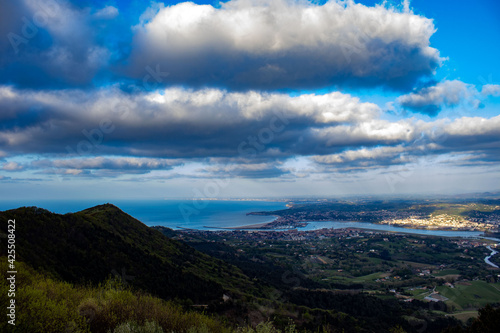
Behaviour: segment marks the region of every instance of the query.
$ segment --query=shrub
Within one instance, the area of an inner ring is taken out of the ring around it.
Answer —
[[[122,324],[115,328],[113,332],[109,331],[107,332],[112,333],[164,333],[163,329],[155,322],[153,321],[146,321],[144,325],[142,326],[141,326],[134,322],[127,322]]]
[[[0,322],[0,331],[40,333],[53,332],[80,333],[123,333],[127,332],[140,333],[257,333],[296,333],[295,325],[291,324],[283,331],[277,329],[269,322],[259,324],[256,328],[242,327],[235,330],[229,328],[216,318],[196,312],[187,312],[179,305],[165,301],[139,291],[134,291],[129,288],[125,288],[111,278],[98,286],[75,286],[69,283],[54,280],[36,272],[30,267],[17,261],[16,292],[16,326],[9,325],[6,320]],[[0,292],[5,296],[9,288],[5,278],[0,283]],[[0,257],[0,270],[8,271],[6,257]],[[3,296],[0,300],[0,306],[6,308],[9,300]]]

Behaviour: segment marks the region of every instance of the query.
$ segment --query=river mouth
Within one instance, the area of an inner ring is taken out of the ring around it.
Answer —
[[[296,229],[303,231],[312,231],[327,228],[335,229],[350,228],[366,229],[370,230],[400,233],[424,235],[432,236],[445,237],[474,238],[482,238],[500,242],[500,239],[492,238],[483,236],[483,232],[479,231],[464,231],[442,230],[418,229],[406,228],[388,225],[389,224],[377,224],[368,222],[346,221],[307,221],[307,226]]]

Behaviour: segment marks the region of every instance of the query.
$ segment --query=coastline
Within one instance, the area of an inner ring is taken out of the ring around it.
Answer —
[[[298,224],[303,223],[307,224],[312,223],[327,223],[331,222],[348,223],[352,222],[355,223],[367,223],[379,226],[383,226],[394,227],[404,229],[414,230],[433,231],[458,232],[482,232],[481,237],[488,239],[488,237],[492,239],[496,239],[495,237],[488,236],[487,228],[486,230],[478,229],[462,228],[443,226],[424,227],[424,226],[416,224],[416,225],[403,224],[393,223],[385,223],[377,222],[361,221],[339,220],[306,220],[302,221],[298,221],[288,222],[291,224]],[[297,228],[301,228],[299,225]],[[378,228],[373,230],[379,230]]]
[[[413,229],[407,227],[393,226],[386,224],[382,224],[370,222],[348,221],[307,221],[301,223],[307,223],[308,227],[312,222],[322,229],[321,224],[325,223],[324,228],[332,228],[331,223],[335,224],[339,223],[344,225],[337,227],[332,227],[335,229],[353,229],[383,233],[408,234],[416,234],[424,236],[438,237],[475,238],[486,239],[500,244],[500,239],[486,237],[482,236],[480,231],[454,230],[446,230],[418,228]],[[301,228],[299,227],[295,230],[302,231],[308,231],[317,230],[318,228],[313,229],[307,227]],[[396,228],[398,230],[389,230],[392,228]]]
[[[264,229],[264,227],[272,223],[273,221],[269,222],[266,222],[248,225],[233,227],[216,227],[204,226],[204,228],[216,229],[231,230],[249,230],[247,229],[257,230]]]
[[[274,219],[271,221],[257,223],[240,226],[232,227],[225,227],[207,226],[203,226],[203,228],[213,229],[230,230],[271,230],[273,229],[264,228],[269,225],[270,225],[275,222],[278,218],[277,216],[274,216]]]

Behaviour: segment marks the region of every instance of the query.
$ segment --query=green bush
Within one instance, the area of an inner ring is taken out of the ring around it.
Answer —
[[[20,262],[16,262],[16,268],[18,272],[16,278],[16,325],[12,326],[5,321],[0,322],[0,331],[41,333],[50,332],[89,332],[89,328],[84,317],[80,316],[76,309],[79,302],[78,298],[83,295],[83,290],[74,287],[67,283],[54,281],[43,277],[35,272],[29,267]],[[0,283],[0,289],[3,295],[7,294],[8,286],[4,278]],[[0,269],[7,272],[7,263],[4,256],[0,263]],[[2,298],[1,307],[6,306],[8,299]]]
[[[246,327],[241,327],[235,330],[228,327],[215,318],[198,312],[186,312],[181,306],[123,286],[118,279],[110,279],[97,286],[76,286],[66,282],[57,281],[40,274],[21,262],[17,262],[16,291],[16,325],[12,326],[5,320],[0,323],[0,332],[39,333],[54,332],[77,333],[122,333],[126,332],[149,333],[232,333],[296,333],[295,325],[291,324],[283,331],[277,329],[269,322],[259,324],[256,328]],[[0,292],[5,296],[9,288],[5,278],[0,283]],[[8,271],[6,257],[0,257],[0,270]],[[0,300],[0,306],[6,309],[9,299],[3,296]]]
[[[163,329],[155,322],[153,321],[146,321],[144,325],[142,326],[138,325],[137,323],[131,322],[127,322],[120,325],[116,328],[115,328],[113,332],[109,331],[109,333],[164,333]]]
[[[298,333],[294,324],[292,323],[291,323],[286,327],[284,331],[275,328],[271,322],[265,322],[258,324],[254,329],[250,327],[240,328],[237,331],[237,333]]]
[[[145,293],[124,288],[117,279],[110,279],[98,286],[94,287],[75,286],[69,283],[57,281],[46,277],[36,272],[30,267],[17,261],[16,292],[16,326],[9,325],[6,320],[0,323],[0,331],[40,333],[53,332],[81,332],[106,333],[125,328],[138,329],[142,332],[159,332],[158,328],[165,332],[187,333],[220,332],[232,331],[215,318],[195,312],[186,312],[178,305],[156,298]],[[5,296],[9,288],[5,278],[0,283],[0,290]],[[6,257],[1,257],[0,266],[1,271],[8,271]],[[6,309],[9,299],[3,296],[0,300],[0,305]]]

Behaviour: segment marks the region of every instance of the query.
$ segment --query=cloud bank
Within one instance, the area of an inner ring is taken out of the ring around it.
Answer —
[[[278,156],[304,152],[312,148],[329,150],[323,137],[315,131],[337,124],[353,124],[373,119],[381,112],[375,104],[360,102],[358,98],[338,92],[322,95],[309,94],[292,97],[286,94],[251,92],[239,93],[216,89],[195,90],[179,88],[172,88],[152,93],[127,94],[116,88],[85,92],[78,90],[50,91],[23,91],[10,87],[1,87],[0,92],[0,107],[4,110],[0,132],[0,150],[17,154],[33,154],[40,153],[93,155],[106,154],[173,158],[187,158],[227,156],[249,153],[269,154]]]
[[[438,50],[431,48],[429,40],[435,30],[432,20],[412,13],[382,6],[370,7],[348,2],[331,1],[319,6],[308,2],[285,1],[234,0],[221,4],[220,8],[188,2],[161,8],[155,16],[138,27],[132,59],[132,71],[139,79],[147,65],[159,64],[162,70],[169,73],[166,82],[195,86],[216,85],[237,89],[281,89],[314,88],[335,85],[366,86],[383,85],[398,89],[408,89],[422,76],[431,75],[441,62]]]
[[[353,96],[337,92],[322,95],[308,94],[293,96],[281,93],[245,92],[230,92],[219,89],[202,89],[170,88],[155,92],[128,94],[117,88],[85,92],[78,90],[44,91],[21,90],[11,87],[1,87],[0,92],[0,106],[3,110],[0,131],[0,150],[8,162],[3,165],[3,170],[42,169],[47,173],[85,175],[82,171],[113,175],[118,168],[124,173],[146,173],[153,170],[167,170],[192,162],[207,164],[202,174],[216,176],[224,173],[231,176],[253,178],[289,175],[285,161],[303,156],[322,168],[345,170],[377,168],[404,163],[424,155],[452,154],[468,154],[486,163],[498,160],[500,153],[500,118],[466,117],[453,120],[443,119],[427,122],[411,118],[394,121],[382,120],[383,113],[377,105],[364,102]],[[24,155],[36,155],[47,157],[28,165],[23,165],[9,159]]]
[[[20,87],[94,87],[104,84],[110,79],[124,84],[132,82],[139,88],[143,88],[144,79],[155,67],[168,74],[154,82],[164,86],[183,85],[194,87],[215,87],[241,90],[267,90],[316,88],[336,86],[365,87],[383,86],[408,92],[421,77],[431,76],[443,61],[437,49],[431,47],[429,40],[435,31],[433,20],[412,13],[407,7],[399,9],[380,5],[373,7],[341,1],[332,0],[320,5],[304,1],[282,0],[234,0],[223,3],[218,8],[186,2],[168,6],[154,4],[145,10],[138,25],[133,27],[124,22],[118,8],[110,5],[99,8],[84,7],[80,4],[54,0],[25,0],[7,4],[0,13],[0,34],[8,37],[0,41],[0,83],[16,85]]]

